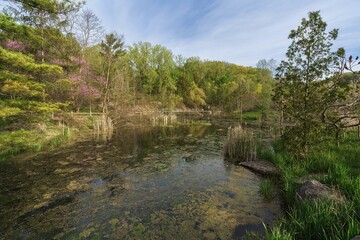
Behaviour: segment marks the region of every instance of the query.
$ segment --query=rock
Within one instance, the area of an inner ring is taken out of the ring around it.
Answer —
[[[275,165],[270,162],[266,161],[259,160],[255,161],[241,162],[240,165],[253,171],[259,173],[263,175],[278,176],[280,175],[280,173],[275,166]]]
[[[308,181],[307,181],[299,187],[296,192],[296,199],[301,200],[315,200],[326,199],[333,200],[337,202],[342,202],[344,201],[344,197],[340,194],[340,192],[321,183],[316,180],[310,180]]]
[[[319,173],[315,174],[308,174],[304,176],[294,178],[295,183],[299,184],[297,185],[301,185],[303,184],[307,181],[314,179],[320,179],[322,177],[326,177],[327,174],[322,173]]]
[[[183,156],[182,159],[183,161],[188,162],[192,162],[196,160],[196,156],[190,155],[186,155],[188,156]]]
[[[360,235],[358,235],[353,238],[350,240],[360,240]]]

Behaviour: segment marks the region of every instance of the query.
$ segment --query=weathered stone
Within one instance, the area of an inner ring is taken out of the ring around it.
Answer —
[[[275,165],[270,162],[266,161],[259,160],[255,161],[241,162],[240,165],[253,171],[261,174],[264,175],[276,176],[281,175],[275,166]]]
[[[307,181],[314,179],[320,179],[322,177],[326,177],[327,174],[321,173],[317,173],[315,174],[308,174],[304,176],[294,178],[295,183],[299,184],[300,185],[304,184]]]
[[[350,240],[360,240],[360,235],[358,235],[353,238]]]
[[[296,192],[296,198],[299,200],[313,200],[326,199],[333,200],[339,202],[345,201],[344,200],[344,199],[340,192],[321,183],[316,180],[310,180],[308,181],[307,181],[302,185],[300,187]]]

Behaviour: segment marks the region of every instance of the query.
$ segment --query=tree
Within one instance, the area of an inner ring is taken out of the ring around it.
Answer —
[[[76,25],[76,32],[77,38],[82,48],[83,49],[93,45],[99,42],[103,35],[104,31],[104,29],[99,18],[92,11],[88,9],[84,9],[79,15],[79,19]]]
[[[38,37],[36,42],[33,42],[33,54],[38,55],[42,62],[50,59],[45,55],[56,55],[52,58],[58,58],[56,53],[60,52],[50,48],[54,46],[62,46],[61,42],[65,42],[66,40],[61,31],[67,24],[68,16],[70,13],[77,12],[84,3],[71,0],[5,0],[11,4],[6,7],[6,12],[20,22],[33,28]]]
[[[360,71],[356,71],[356,67],[360,64],[359,56],[354,58],[351,55],[347,58],[345,54],[345,50],[341,48],[337,52],[339,59],[339,68],[335,74],[331,78],[331,85],[329,85],[326,92],[327,98],[331,99],[325,107],[322,113],[322,118],[323,122],[327,127],[330,130],[335,132],[335,140],[339,146],[340,132],[344,129],[358,126],[358,137],[360,140]]]
[[[265,60],[267,59],[260,59],[256,65],[256,67],[260,69],[264,69],[270,71],[273,76],[276,74],[277,63],[275,59]]]
[[[169,50],[159,44],[153,45],[147,42],[139,42],[129,47],[128,57],[130,66],[132,67],[138,91],[150,96],[151,97],[157,96],[164,107],[169,107],[171,108],[175,106],[178,99],[175,93],[177,88],[176,83],[175,74],[176,66],[173,57],[173,53]]]
[[[325,86],[332,86],[331,79],[327,78],[331,75],[333,69],[337,66],[337,62],[336,53],[331,51],[332,41],[336,39],[339,31],[336,29],[326,33],[327,24],[322,19],[319,11],[308,13],[308,19],[302,19],[301,25],[296,29],[291,31],[289,37],[292,41],[286,54],[287,60],[282,61],[277,70],[277,76],[278,80],[276,84],[275,95],[274,99],[284,111],[285,116],[293,122],[293,126],[286,129],[283,138],[290,148],[302,155],[306,155],[311,145],[318,139],[323,130],[322,119],[322,113],[330,101],[334,100],[327,97],[327,91]]]
[[[111,33],[106,35],[104,41],[100,45],[100,53],[103,59],[103,75],[105,78],[105,82],[104,87],[102,93],[103,98],[102,105],[102,109],[104,113],[108,113],[108,108],[110,101],[110,92],[112,84],[113,76],[115,69],[114,67],[116,62],[125,54],[123,36],[120,36],[116,33]]]

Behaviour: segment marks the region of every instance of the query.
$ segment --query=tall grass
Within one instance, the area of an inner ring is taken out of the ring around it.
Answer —
[[[270,200],[272,198],[275,188],[274,183],[269,179],[264,179],[260,184],[259,191],[260,193],[265,199]]]
[[[359,163],[360,149],[360,145],[354,134],[347,134],[345,138],[340,146],[330,142],[319,144],[315,150],[308,155],[306,159],[297,159],[290,153],[283,150],[281,142],[275,142],[273,151],[269,149],[259,149],[260,158],[268,160],[272,162],[279,168],[282,173],[282,188],[285,199],[288,205],[288,213],[282,224],[277,226],[271,230],[267,231],[267,239],[351,239],[356,235],[360,234],[360,167]],[[346,201],[341,204],[329,201],[312,201],[300,202],[294,201],[295,197],[295,192],[299,185],[298,179],[301,178],[314,178],[339,190],[346,197]],[[287,238],[290,233],[291,238]]]
[[[227,138],[226,142],[224,146],[224,154],[225,158],[236,162],[247,161],[251,161],[256,159],[256,144],[253,132],[249,130],[243,129],[240,125],[235,127],[231,127],[228,129]]]
[[[38,129],[26,130],[22,129],[11,131],[5,131],[0,133],[0,160],[4,160],[23,153],[34,152],[38,152],[44,150],[51,150],[61,145],[70,138],[70,130],[64,131],[62,126],[53,126],[43,127],[42,125],[42,129]]]

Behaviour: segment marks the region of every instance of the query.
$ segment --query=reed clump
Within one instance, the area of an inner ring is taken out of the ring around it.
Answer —
[[[238,162],[251,161],[256,159],[256,144],[254,135],[252,131],[244,129],[240,125],[235,127],[228,127],[227,139],[224,146],[224,155],[227,160]]]

